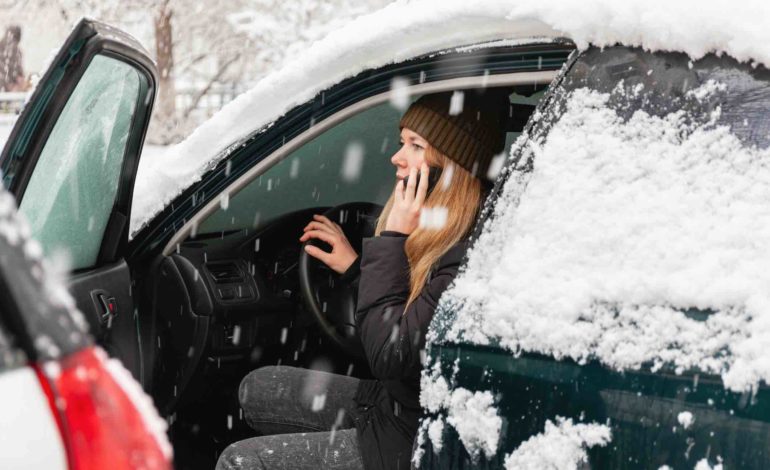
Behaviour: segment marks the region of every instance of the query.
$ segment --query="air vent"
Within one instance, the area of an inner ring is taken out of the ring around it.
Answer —
[[[218,262],[216,263],[208,263],[206,267],[216,284],[221,284],[240,283],[245,281],[243,273],[239,267],[235,262]]]

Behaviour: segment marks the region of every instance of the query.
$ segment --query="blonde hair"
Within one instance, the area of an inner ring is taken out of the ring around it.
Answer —
[[[481,201],[482,193],[480,180],[445,156],[429,144],[426,149],[427,163],[443,168],[442,176],[424,203],[423,208],[445,208],[447,212],[446,220],[440,228],[419,227],[408,236],[405,245],[405,250],[410,268],[410,290],[405,309],[416,299],[427,282],[430,272],[441,257],[453,246],[469,234],[475,221]],[[378,222],[375,233],[379,235],[384,229],[395,197],[391,195],[384,208]]]

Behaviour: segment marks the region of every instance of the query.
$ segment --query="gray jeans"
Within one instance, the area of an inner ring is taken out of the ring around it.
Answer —
[[[242,380],[239,391],[239,399],[246,422],[262,436],[239,441],[226,448],[219,458],[216,468],[220,470],[250,469],[261,470],[275,469],[318,470],[327,469],[356,470],[363,469],[357,436],[350,415],[355,405],[353,398],[357,389],[359,380],[351,377],[285,366],[269,366],[252,371]]]

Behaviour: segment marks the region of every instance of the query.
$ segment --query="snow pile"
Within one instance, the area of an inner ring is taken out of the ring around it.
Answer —
[[[494,456],[497,451],[503,421],[494,405],[495,398],[490,391],[472,392],[460,386],[451,390],[445,378],[440,375],[440,365],[435,363],[428,373],[424,373],[421,382],[420,402],[422,407],[432,414],[446,411],[446,422],[456,430],[461,441],[470,455],[475,459],[482,453],[488,457]],[[422,422],[418,440],[418,449],[413,457],[413,462],[418,463],[421,458],[425,432],[431,441],[435,451],[440,450],[443,444],[442,439],[444,428],[444,421],[442,417],[427,419]]]
[[[576,470],[580,464],[588,463],[587,448],[607,445],[611,439],[611,431],[608,426],[594,423],[590,424],[573,424],[572,420],[561,417],[556,417],[556,424],[549,420],[545,424],[545,429],[543,433],[533,436],[523,443],[511,454],[505,457],[505,470]]]
[[[770,18],[770,3],[751,1],[726,6],[694,0],[684,0],[676,3],[651,0],[565,2],[561,0],[544,0],[537,2],[518,2],[514,0],[483,0],[472,2],[461,0],[423,1],[398,1],[379,11],[359,18],[313,44],[279,70],[263,79],[253,88],[229,104],[161,158],[141,160],[131,217],[131,233],[135,233],[177,195],[196,181],[247,136],[269,124],[296,105],[306,102],[323,90],[366,69],[378,67],[420,55],[460,45],[503,39],[569,37],[582,47],[591,44],[605,46],[619,43],[644,46],[649,49],[685,51],[695,58],[712,51],[770,65],[770,31],[765,26]],[[402,85],[397,94],[406,93]]]
[[[583,362],[595,358],[616,369],[636,369],[649,362],[653,370],[670,364],[679,372],[693,368],[721,375],[728,389],[745,391],[770,378],[770,271],[770,210],[770,151],[744,147],[728,128],[710,123],[698,127],[681,110],[658,118],[639,111],[625,121],[606,105],[611,95],[578,88],[567,97],[565,111],[544,142],[531,143],[523,152],[535,152],[533,173],[514,170],[496,207],[494,215],[470,254],[468,265],[442,299],[443,304],[459,311],[448,332],[448,338],[484,344],[495,342],[514,352],[531,351]],[[720,88],[712,83],[703,86],[713,90]]]
[[[770,18],[770,3],[760,0],[749,0],[731,3],[720,1],[684,0],[673,2],[662,0],[629,1],[597,0],[572,1],[566,0],[540,0],[536,2],[515,2],[509,17],[538,19],[573,40],[579,48],[584,48],[591,44],[601,46],[609,46],[619,43],[629,46],[641,46],[648,50],[677,51],[685,52],[695,60],[711,52],[725,53],[741,61],[762,63],[767,67],[770,63],[770,32],[763,26]]]

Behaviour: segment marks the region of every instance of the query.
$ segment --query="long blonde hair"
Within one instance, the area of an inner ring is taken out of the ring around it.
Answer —
[[[453,246],[469,234],[475,221],[481,201],[482,193],[480,180],[428,144],[426,151],[427,163],[443,168],[442,176],[424,203],[423,208],[445,208],[447,212],[446,221],[439,227],[419,227],[408,236],[405,245],[405,250],[410,267],[410,291],[405,309],[416,299],[427,282],[431,270],[440,258]],[[378,235],[384,230],[387,219],[393,204],[394,195],[390,196],[378,221],[375,234]]]

